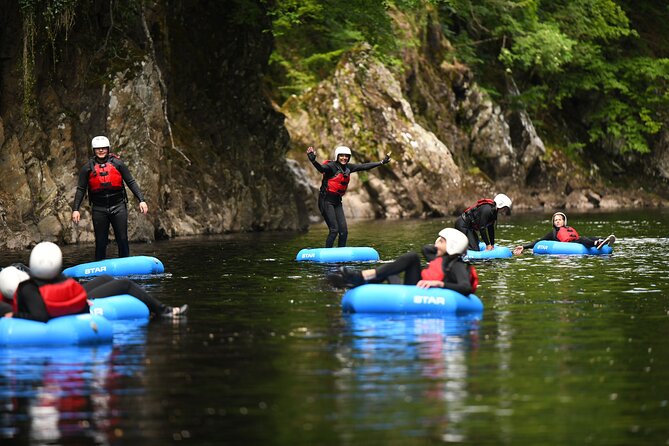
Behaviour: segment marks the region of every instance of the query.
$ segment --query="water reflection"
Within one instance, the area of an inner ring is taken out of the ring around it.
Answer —
[[[119,395],[133,391],[125,378],[143,374],[146,327],[133,323],[115,323],[115,339],[112,345],[80,347],[76,346],[41,348],[37,347],[0,349],[0,438],[5,445],[11,440],[38,445],[54,444],[60,442],[103,445],[115,443],[113,439],[122,435],[119,425],[123,411],[119,404]]]
[[[479,347],[479,323],[482,315],[478,313],[465,316],[445,315],[376,315],[354,314],[344,316],[351,339],[351,347],[341,358],[346,367],[342,371],[340,385],[344,395],[360,395],[357,411],[360,416],[356,429],[386,430],[391,429],[408,430],[407,434],[424,436],[426,432],[415,432],[417,426],[423,426],[430,431],[429,435],[448,441],[460,441],[466,437],[459,426],[467,415],[467,391],[468,366]]]

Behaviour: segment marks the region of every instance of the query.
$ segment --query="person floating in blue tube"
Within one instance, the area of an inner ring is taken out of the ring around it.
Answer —
[[[89,299],[129,294],[143,302],[149,309],[150,317],[176,318],[184,316],[188,310],[188,306],[170,307],[155,299],[129,279],[118,279],[108,275],[99,276],[83,284],[61,273],[62,263],[62,252],[56,244],[49,242],[41,242],[34,247],[30,256],[29,267],[20,269],[14,266],[3,268],[0,272],[0,289],[3,301],[0,305],[0,315],[44,322],[56,317],[90,312]]]
[[[539,242],[544,240],[579,243],[583,245],[588,249],[594,247],[600,249],[606,245],[612,246],[616,242],[616,237],[612,234],[605,238],[597,237],[580,236],[574,228],[567,225],[567,217],[565,213],[561,212],[556,212],[552,217],[553,227],[552,231],[548,233],[541,238],[529,243],[515,247],[513,251],[513,255],[522,255],[524,250],[531,249]]]
[[[346,247],[348,233],[347,224],[342,204],[342,198],[346,191],[350,180],[350,173],[370,170],[390,162],[390,154],[388,154],[379,162],[356,164],[349,163],[352,153],[349,147],[339,146],[335,148],[334,160],[327,160],[321,165],[316,159],[316,154],[313,147],[308,147],[306,152],[309,159],[314,166],[323,176],[318,201],[318,207],[329,229],[325,244],[326,249],[334,246],[334,242],[338,235],[338,247]]]
[[[487,250],[493,250],[495,242],[495,234],[494,230],[499,212],[511,213],[512,201],[506,194],[498,194],[492,199],[481,199],[475,204],[465,210],[457,219],[455,223],[455,228],[466,235],[469,241],[468,249],[476,251],[479,251],[479,238],[477,233],[480,233]]]
[[[434,245],[427,245],[423,247],[423,253],[429,263],[426,268],[422,268],[420,256],[415,252],[406,253],[391,262],[374,269],[368,269],[360,271],[345,267],[340,267],[337,272],[328,275],[328,280],[336,286],[354,287],[368,283],[380,283],[387,281],[394,283],[399,283],[399,274],[404,273],[403,284],[408,285],[415,285],[422,288],[442,288],[454,290],[466,296],[474,292],[478,284],[478,276],[474,267],[464,261],[463,256],[466,252],[468,244],[468,239],[463,233],[453,228],[444,228],[439,233]]]
[[[148,208],[138,184],[131,174],[128,168],[117,155],[110,152],[110,143],[108,138],[104,136],[97,136],[92,139],[91,144],[94,156],[82,168],[79,174],[73,205],[72,220],[74,224],[78,224],[81,218],[79,210],[87,190],[92,210],[92,219],[95,237],[95,261],[105,260],[109,234],[109,227],[111,223],[118,248],[118,257],[129,257],[127,196],[124,184],[128,186],[139,202],[140,213],[147,214]]]

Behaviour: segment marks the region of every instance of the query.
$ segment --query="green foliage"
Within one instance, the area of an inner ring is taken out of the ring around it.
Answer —
[[[598,150],[601,146],[616,147],[620,153],[631,151],[644,153],[648,151],[648,138],[669,122],[666,111],[669,106],[669,60],[627,53],[639,36],[619,3],[613,0],[434,0],[439,7],[447,33],[456,44],[457,56],[473,64],[489,87],[500,88],[505,76],[512,75],[522,93],[514,99],[536,116],[542,111],[559,115],[561,120],[583,126],[584,140],[574,141],[571,147],[585,152]]]
[[[270,12],[276,49],[270,59],[271,79],[275,83],[274,87],[281,93],[280,101],[284,101],[288,94],[300,93],[331,74],[338,62],[342,53],[353,48],[362,42],[368,42],[381,54],[386,56],[390,64],[396,63],[392,56],[396,45],[387,8],[391,5],[382,1],[352,0],[278,0]],[[404,7],[412,7],[418,0],[404,0],[400,2]]]
[[[560,31],[556,24],[537,24],[537,29],[524,35],[520,35],[514,40],[511,48],[501,48],[499,59],[509,68],[518,66],[527,71],[533,71],[542,74],[555,74],[560,72],[563,66],[570,62],[574,56],[572,50],[576,43]]]

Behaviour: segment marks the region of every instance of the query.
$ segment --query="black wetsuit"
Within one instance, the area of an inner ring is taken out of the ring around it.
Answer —
[[[495,241],[495,236],[494,229],[497,219],[498,211],[495,205],[487,204],[482,204],[466,212],[458,217],[455,223],[455,228],[466,235],[469,241],[469,250],[479,251],[479,240],[477,232],[480,232],[481,236],[485,245],[494,245]]]
[[[523,249],[532,249],[538,242],[543,241],[560,241],[557,237],[557,229],[555,226],[553,230],[541,238],[529,243],[522,245]],[[591,248],[595,246],[597,241],[601,239],[597,237],[578,236],[580,237],[576,240],[575,240],[570,243],[579,243],[583,245],[587,248]]]
[[[82,167],[79,176],[72,211],[78,211],[82,203],[84,195],[88,191],[92,209],[92,218],[95,236],[95,261],[106,259],[106,249],[108,242],[110,223],[113,229],[118,249],[119,257],[129,257],[127,198],[124,187],[119,191],[108,191],[92,192],[89,188],[89,177],[93,167],[90,161]],[[130,189],[139,202],[143,202],[144,198],[138,184],[125,164],[118,158],[108,156],[101,162],[95,158],[91,159],[98,164],[111,163],[120,173],[124,182]]]
[[[415,252],[409,252],[399,257],[394,261],[383,265],[376,269],[376,278],[368,282],[373,283],[380,283],[387,280],[394,283],[397,283],[397,277],[400,273],[405,272],[403,284],[408,285],[415,285],[422,279],[421,272],[423,268],[421,264],[420,256]],[[448,255],[444,257],[442,265],[444,276],[444,284],[443,288],[453,290],[466,296],[472,292],[469,265],[463,260],[461,255]],[[427,245],[423,247],[423,253],[427,260],[429,262],[435,259],[437,250],[435,245]]]
[[[348,235],[347,224],[342,205],[342,195],[328,192],[326,188],[327,181],[342,172],[347,176],[354,172],[365,171],[381,166],[384,162],[377,162],[358,164],[349,164],[343,165],[335,161],[331,161],[325,164],[320,164],[313,153],[308,157],[316,169],[323,174],[323,185],[320,191],[318,205],[320,211],[329,229],[325,245],[326,248],[333,247],[335,239],[339,236],[338,243],[338,247],[345,247]]]

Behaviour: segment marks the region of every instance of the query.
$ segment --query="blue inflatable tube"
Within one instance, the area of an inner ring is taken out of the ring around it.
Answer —
[[[611,254],[613,250],[611,246],[606,245],[599,249],[594,247],[590,248],[586,248],[583,244],[572,242],[544,241],[538,241],[533,248],[533,254],[551,254],[574,255],[594,255]]]
[[[465,258],[469,260],[509,258],[513,256],[512,251],[508,248],[495,245],[493,249],[488,251],[485,250],[486,246],[484,243],[479,243],[479,251],[467,250]]]
[[[296,261],[304,261],[328,263],[347,262],[378,261],[380,257],[378,253],[374,248],[368,247],[337,247],[333,248],[325,248],[303,249],[299,251],[296,257]]]
[[[90,314],[79,314],[54,318],[45,323],[23,319],[13,318],[0,318],[0,346],[54,346],[77,345],[93,345],[111,342],[113,337],[113,330],[112,323],[104,317]]]
[[[90,309],[90,313],[98,316],[102,316],[107,319],[113,321],[128,321],[137,320],[148,321],[149,317],[149,309],[143,302],[131,295],[126,294],[122,295],[93,299]]]
[[[415,347],[412,352],[404,348],[408,345],[416,346],[417,344],[435,342],[435,337],[426,335],[439,335],[438,340],[442,341],[442,336],[460,336],[468,334],[473,330],[478,330],[482,316],[482,312],[471,312],[464,314],[376,314],[354,313],[345,314],[344,319],[351,333],[355,335],[354,346],[363,351],[374,351],[375,356],[381,353],[379,349],[387,350],[391,355],[397,353],[397,349],[401,348],[403,352],[415,357]]]
[[[342,308],[344,312],[351,313],[446,313],[451,314],[483,311],[483,305],[479,298],[473,294],[466,296],[452,290],[440,288],[420,288],[416,286],[389,284],[366,284],[349,290],[342,297]]]
[[[146,275],[155,274],[160,274],[164,272],[164,267],[161,261],[154,257],[148,256],[133,256],[122,258],[115,258],[82,264],[67,268],[62,273],[68,276],[77,278],[92,277],[107,274],[113,276]]]

